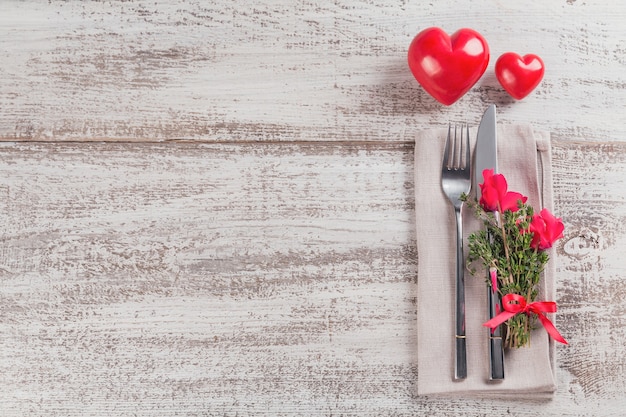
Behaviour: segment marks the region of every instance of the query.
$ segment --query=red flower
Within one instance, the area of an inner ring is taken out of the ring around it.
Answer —
[[[485,211],[496,211],[503,212],[508,210],[514,212],[518,211],[518,201],[521,200],[524,204],[528,198],[519,193],[508,191],[508,185],[505,177],[501,174],[494,174],[493,169],[484,169],[483,174],[484,183],[478,185],[481,187],[481,198],[479,203]]]
[[[531,244],[531,246],[536,249],[542,250],[550,248],[555,241],[563,237],[564,225],[559,217],[557,218],[545,208],[538,214],[534,214],[528,230],[534,234]]]

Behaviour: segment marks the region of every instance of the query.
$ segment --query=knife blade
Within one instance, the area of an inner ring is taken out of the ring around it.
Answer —
[[[493,169],[496,174],[498,171],[497,154],[497,138],[496,107],[493,103],[486,110],[481,120],[478,130],[475,151],[474,188],[476,192],[477,201],[479,201],[481,196],[481,191],[479,185],[484,182],[483,173],[483,169]],[[493,381],[504,380],[504,359],[502,334],[500,326],[492,332],[488,330],[489,334],[488,339],[489,361],[490,366],[489,375],[489,379]],[[490,320],[496,315],[499,302],[500,302],[498,294],[493,292],[491,286],[487,286],[487,305]]]

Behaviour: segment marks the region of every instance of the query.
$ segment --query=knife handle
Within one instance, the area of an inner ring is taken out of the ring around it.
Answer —
[[[502,332],[501,327],[497,326],[493,332],[489,329],[487,330],[489,333],[489,381],[500,381],[504,379],[504,358]],[[487,286],[488,295],[487,296],[488,300],[489,318],[491,319],[497,315],[497,307],[499,303],[499,295],[493,291],[491,286]]]
[[[466,340],[465,336],[456,336],[456,341],[455,352],[456,350],[455,359],[455,380],[462,380],[467,378],[467,372],[466,349]]]

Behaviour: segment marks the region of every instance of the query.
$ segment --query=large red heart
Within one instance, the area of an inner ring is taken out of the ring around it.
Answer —
[[[471,29],[464,28],[459,30],[450,36],[441,29],[435,27],[422,30],[411,42],[408,53],[408,64],[415,78],[429,94],[444,105],[451,105],[466,93],[478,80],[486,70],[489,60],[489,49],[486,40],[477,32]]]
[[[518,100],[527,96],[541,81],[545,71],[543,62],[540,57],[533,54],[528,54],[522,57],[512,52],[508,52],[499,57],[496,63],[495,68],[496,77],[505,90],[513,97]]]

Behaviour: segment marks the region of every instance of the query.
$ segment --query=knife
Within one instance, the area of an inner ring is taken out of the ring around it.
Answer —
[[[476,197],[479,202],[481,195],[479,184],[483,183],[483,169],[493,169],[494,173],[498,173],[497,154],[496,106],[493,104],[488,107],[483,116],[478,129],[475,153],[474,188],[476,191]],[[488,329],[489,335],[488,341],[490,370],[489,371],[489,380],[498,381],[504,379],[504,361],[502,332],[499,326],[492,332]],[[493,292],[491,286],[487,286],[487,299],[489,318],[493,318],[497,313],[497,307],[499,302],[499,298],[498,294]]]

